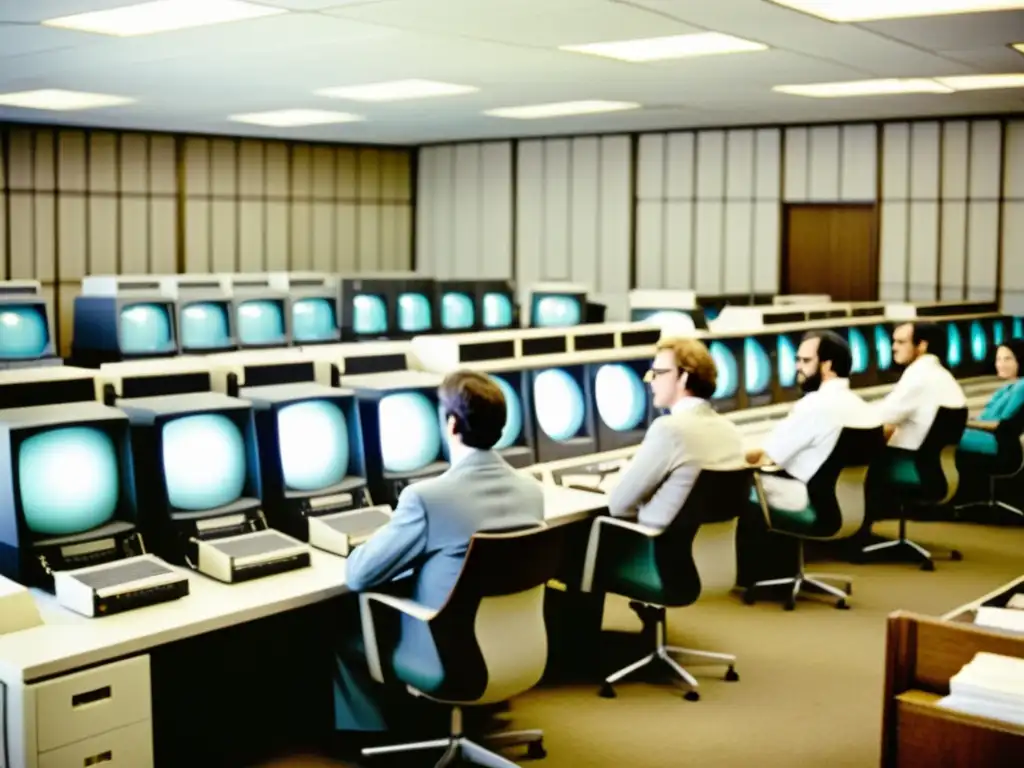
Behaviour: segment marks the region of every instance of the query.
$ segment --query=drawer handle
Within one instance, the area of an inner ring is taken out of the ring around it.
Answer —
[[[112,694],[111,686],[107,685],[93,690],[78,694],[72,695],[72,707],[76,708],[99,701],[110,698]]]
[[[112,761],[112,751],[109,750],[91,757],[87,757],[83,762],[85,768],[103,763],[108,763]]]

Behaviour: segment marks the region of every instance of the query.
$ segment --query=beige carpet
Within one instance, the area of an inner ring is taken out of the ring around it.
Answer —
[[[925,546],[960,548],[965,558],[961,563],[937,559],[936,572],[922,572],[913,565],[814,563],[809,570],[847,573],[855,578],[851,611],[839,611],[826,602],[802,599],[794,612],[784,612],[776,602],[744,606],[737,597],[716,597],[670,613],[670,638],[673,644],[738,654],[740,682],[725,683],[716,669],[694,670],[701,682],[702,701],[686,702],[673,687],[638,680],[618,684],[618,699],[599,699],[596,684],[540,688],[516,699],[509,714],[514,727],[544,729],[548,758],[522,764],[548,768],[618,767],[651,768],[685,765],[733,767],[865,768],[879,765],[886,615],[899,608],[936,616],[973,599],[1024,573],[1024,527],[912,522],[909,536]],[[635,632],[640,624],[622,599],[609,598],[605,620],[606,630]],[[297,756],[266,765],[314,768],[346,765],[322,758]],[[432,767],[430,755],[403,764]],[[894,526],[882,523],[875,530],[888,536],[895,533]],[[614,646],[614,634],[603,642]]]

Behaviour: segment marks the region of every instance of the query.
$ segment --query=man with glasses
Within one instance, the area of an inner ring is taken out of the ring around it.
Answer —
[[[701,469],[732,469],[743,465],[742,439],[735,424],[716,412],[708,402],[716,388],[717,368],[706,346],[696,339],[670,338],[659,342],[653,364],[645,379],[650,384],[654,406],[669,412],[654,420],[632,460],[609,495],[609,509],[612,516],[635,519],[641,524],[656,528],[664,528],[670,524],[685,502]]]
[[[879,427],[881,423],[876,411],[850,389],[849,377],[852,367],[852,355],[847,341],[833,331],[811,331],[805,335],[798,349],[796,362],[798,383],[805,394],[794,406],[787,417],[776,425],[760,448],[747,452],[747,462],[754,465],[776,465],[785,471],[785,476],[764,476],[762,482],[769,506],[785,511],[799,511],[807,508],[809,501],[806,484],[824,463],[834,448],[844,427],[859,428]]]

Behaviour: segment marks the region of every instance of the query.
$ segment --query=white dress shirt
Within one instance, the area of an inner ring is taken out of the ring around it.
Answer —
[[[836,378],[823,382],[818,390],[807,394],[795,403],[789,415],[774,428],[763,445],[766,456],[789,474],[791,478],[763,476],[763,484],[769,505],[777,509],[798,510],[805,509],[809,502],[806,484],[824,463],[834,449],[843,428],[868,428],[881,426],[877,411],[850,389],[849,378]]]
[[[960,385],[950,371],[946,369],[935,355],[927,354],[920,357],[908,366],[890,392],[877,406],[881,423],[896,425],[896,430],[888,443],[890,447],[912,450],[919,449],[932,425],[939,407],[956,408],[966,407],[966,398]]]

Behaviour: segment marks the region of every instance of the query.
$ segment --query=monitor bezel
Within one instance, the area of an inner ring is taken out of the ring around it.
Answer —
[[[530,292],[528,309],[529,313],[529,327],[550,330],[555,330],[571,328],[585,324],[587,316],[587,291],[581,290],[567,290],[563,291],[542,289]],[[580,319],[578,323],[567,325],[546,325],[538,324],[536,311],[538,303],[545,298],[570,298],[576,300],[579,305],[579,313]]]
[[[271,289],[261,290],[254,289],[243,292],[236,291],[232,297],[232,315],[234,322],[235,337],[238,350],[282,349],[292,345],[291,334],[290,302],[288,296]],[[242,338],[239,315],[242,305],[254,301],[270,301],[278,303],[281,309],[284,333],[284,341],[265,344],[248,344]]]
[[[20,364],[49,359],[56,357],[54,334],[48,304],[44,298],[38,294],[24,293],[26,294],[8,294],[0,295],[0,312],[9,307],[33,307],[38,309],[42,317],[46,333],[46,343],[43,351],[40,355],[24,357],[0,357],[0,364]]]
[[[337,290],[330,285],[309,285],[295,286],[290,289],[287,309],[288,315],[290,344],[297,346],[311,346],[335,343],[339,343],[342,338],[342,327],[341,300]],[[324,299],[332,304],[334,316],[334,325],[330,338],[313,340],[303,340],[296,337],[294,315],[295,303],[310,299]]]
[[[586,377],[587,385],[586,396],[588,407],[592,410],[597,442],[597,452],[604,452],[632,446],[639,445],[657,414],[649,386],[644,380],[645,375],[651,366],[651,356],[647,355],[633,359],[619,359],[586,363]],[[606,365],[622,365],[635,373],[640,380],[646,403],[645,413],[640,422],[633,428],[622,431],[615,430],[605,423],[601,417],[597,402],[597,377],[600,370]]]
[[[233,300],[221,293],[208,295],[199,292],[177,299],[178,345],[181,354],[197,355],[214,354],[237,350],[239,344],[237,333],[235,308]],[[186,346],[183,334],[184,323],[183,318],[184,312],[193,304],[222,304],[226,313],[228,328],[228,342],[227,346],[207,347],[194,347]]]
[[[588,396],[587,372],[585,363],[536,367],[528,369],[529,381],[524,404],[528,409],[528,414],[533,423],[537,461],[542,464],[597,452],[597,441],[594,409]],[[566,371],[574,379],[579,387],[583,401],[584,415],[583,422],[580,429],[575,436],[564,441],[558,441],[547,435],[541,427],[536,413],[534,392],[536,380],[543,372],[554,369]]]

